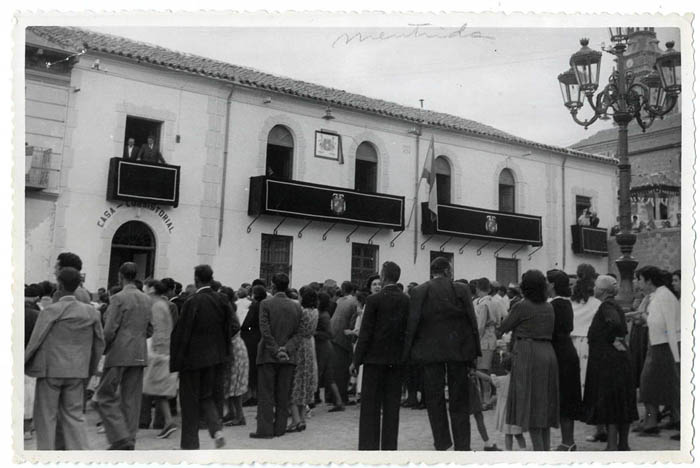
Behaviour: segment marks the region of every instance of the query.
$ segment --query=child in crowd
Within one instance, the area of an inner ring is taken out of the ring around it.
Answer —
[[[506,374],[499,376],[491,373],[490,380],[496,388],[497,397],[496,412],[496,426],[499,431],[505,435],[505,446],[507,451],[513,450],[513,436],[517,441],[520,449],[526,449],[526,443],[521,427],[514,425],[510,425],[505,422],[506,416],[506,410],[510,381],[510,375],[512,364],[512,356],[508,353],[502,353],[502,364]]]
[[[490,377],[482,372],[476,370],[472,370],[469,375],[468,379],[469,389],[469,414],[473,416],[476,422],[478,431],[484,443],[484,451],[500,451],[495,442],[491,444],[485,424],[482,411],[483,407],[480,380],[487,382],[490,386]]]

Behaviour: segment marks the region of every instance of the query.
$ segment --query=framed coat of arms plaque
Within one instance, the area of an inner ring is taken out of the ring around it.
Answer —
[[[340,155],[340,135],[321,131],[315,131],[315,157],[339,161]]]

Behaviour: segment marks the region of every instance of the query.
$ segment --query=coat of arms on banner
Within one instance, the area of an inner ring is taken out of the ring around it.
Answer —
[[[486,217],[485,230],[492,234],[496,233],[498,229],[497,220],[495,215],[489,215]]]
[[[345,212],[346,208],[346,203],[343,194],[334,193],[332,197],[330,207],[332,212],[337,215],[341,215]]]

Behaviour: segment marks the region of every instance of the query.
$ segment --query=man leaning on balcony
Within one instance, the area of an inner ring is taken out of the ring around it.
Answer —
[[[162,155],[159,151],[155,144],[155,140],[153,135],[148,135],[147,143],[142,146],[136,158],[137,160],[145,162],[161,164],[166,164],[166,163]]]

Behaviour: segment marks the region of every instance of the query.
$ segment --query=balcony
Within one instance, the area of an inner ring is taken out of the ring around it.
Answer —
[[[572,241],[572,249],[575,254],[586,254],[604,256],[608,256],[608,230],[604,228],[600,228],[580,225],[571,225]]]
[[[177,207],[179,202],[179,192],[180,166],[149,163],[119,158],[111,158],[110,162],[107,189],[107,200],[118,201],[137,201]]]
[[[59,170],[52,167],[52,152],[50,148],[45,148],[34,146],[25,146],[25,190],[32,191],[48,190],[53,191],[57,190]]]
[[[428,202],[423,202],[422,207],[422,233],[426,235],[441,235],[470,238],[517,244],[542,245],[542,226],[541,217],[471,207],[451,204],[438,204],[436,217],[428,209]]]
[[[349,189],[291,180],[283,180],[260,176],[250,178],[250,189],[248,213],[250,216],[271,215],[337,223],[392,229],[396,231],[404,231],[404,197],[377,193],[364,193]]]

